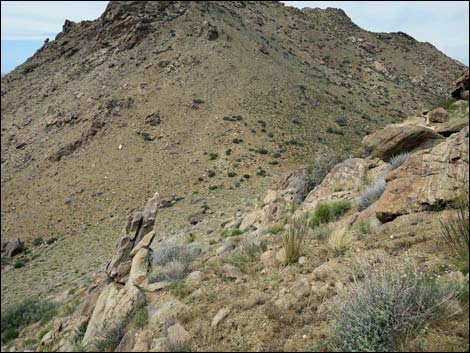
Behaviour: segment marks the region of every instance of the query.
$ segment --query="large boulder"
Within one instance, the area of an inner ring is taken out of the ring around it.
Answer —
[[[449,120],[449,115],[447,111],[444,108],[440,107],[433,110],[429,113],[429,122],[434,123],[443,123]]]
[[[145,299],[144,295],[137,287],[129,282],[125,287],[112,281],[101,293],[98,299],[92,315],[88,324],[83,340],[83,345],[92,345],[103,338],[109,331],[117,328],[125,323],[127,319],[134,311]]]
[[[408,160],[399,168],[391,172],[386,179],[387,183],[385,191],[373,207],[376,213],[376,217],[382,222],[390,221],[400,215],[430,209],[456,200],[461,194],[462,188],[468,187],[469,145],[468,126],[458,133],[451,136],[445,141],[432,148],[420,151],[410,156]]]
[[[437,133],[432,129],[423,126],[396,124],[386,125],[385,128],[377,131],[367,136],[363,139],[362,144],[365,150],[370,156],[380,158],[387,161],[393,156],[405,152],[422,149],[430,147],[444,137]]]

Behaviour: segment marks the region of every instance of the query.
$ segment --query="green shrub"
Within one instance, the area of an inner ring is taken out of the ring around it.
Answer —
[[[23,301],[5,308],[5,309],[1,314],[1,329],[2,343],[6,343],[3,339],[11,339],[18,330],[23,327],[39,321],[45,323],[51,320],[57,313],[57,306],[55,303],[48,301],[44,301],[36,299],[27,299]]]
[[[113,352],[119,344],[124,336],[126,327],[128,323],[128,318],[127,318],[117,323],[113,326],[107,329],[105,333],[95,341],[93,345],[97,352]]]
[[[453,255],[452,260],[464,274],[469,273],[469,201],[468,188],[459,206],[449,218],[445,220],[440,219],[440,232],[441,238],[446,247],[450,250]]]
[[[25,262],[22,260],[17,260],[14,264],[14,268],[16,269],[21,268],[25,266]]]
[[[265,155],[269,153],[270,152],[266,149],[264,148],[260,148],[256,151],[260,154],[261,154]]]
[[[327,240],[330,235],[332,231],[327,225],[320,225],[314,228],[313,235],[314,239],[316,239],[320,241],[324,241]]]
[[[334,220],[338,220],[352,208],[351,202],[346,200],[338,200],[326,204],[322,204],[318,205],[314,212],[313,216],[311,218],[309,223],[311,228],[313,229],[321,224],[324,224]]]
[[[378,352],[395,351],[420,331],[424,326],[441,317],[442,310],[455,296],[455,289],[436,281],[436,278],[423,275],[409,267],[401,267],[384,264],[380,265],[367,265],[361,272],[362,281],[357,278],[346,293],[337,297],[333,302],[331,315],[334,320],[334,326],[333,333],[329,340],[328,350],[333,351],[356,352]]]
[[[148,313],[147,309],[145,305],[141,305],[135,312],[131,320],[132,324],[137,328],[141,328],[147,325],[148,321]]]
[[[216,174],[216,172],[212,170],[209,170],[207,174],[209,178],[211,178],[215,176]]]
[[[370,221],[362,219],[356,221],[353,226],[353,230],[357,232],[358,234],[367,235],[365,234],[370,234],[372,229]]]
[[[234,172],[228,172],[227,176],[230,177],[235,177],[237,174]]]
[[[38,246],[42,244],[44,241],[42,237],[37,237],[39,238],[35,238],[33,241],[33,245],[35,246]]]
[[[193,102],[195,104],[204,104],[204,100],[200,99],[194,99]]]
[[[211,153],[209,154],[210,160],[214,160],[218,158],[218,154],[216,153]]]
[[[303,253],[306,239],[308,234],[308,215],[306,212],[304,215],[291,218],[286,232],[282,234],[283,248],[285,252],[286,258],[286,263],[295,263]]]
[[[222,238],[226,238],[235,236],[239,235],[243,233],[240,229],[236,228],[227,228],[222,231],[221,236]]]
[[[331,256],[336,257],[343,255],[350,247],[352,242],[352,238],[350,234],[345,227],[339,230],[332,233],[328,238],[327,247],[328,251]]]

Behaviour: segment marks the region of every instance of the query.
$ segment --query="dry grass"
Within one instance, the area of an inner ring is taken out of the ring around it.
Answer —
[[[440,237],[445,246],[450,250],[453,255],[453,259],[455,263],[463,273],[469,273],[469,194],[467,189],[458,206],[457,211],[448,218],[444,220],[440,219]]]
[[[342,229],[335,231],[330,235],[328,239],[327,246],[328,250],[332,256],[337,257],[342,255],[350,248],[353,239],[351,235],[346,228],[342,228]]]
[[[301,255],[303,251],[305,243],[308,233],[308,214],[306,213],[301,216],[293,217],[290,221],[286,232],[282,234],[283,245],[286,255],[286,263],[293,263],[297,261]]]

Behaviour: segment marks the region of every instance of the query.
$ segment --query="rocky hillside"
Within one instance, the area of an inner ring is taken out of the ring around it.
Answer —
[[[105,270],[90,280],[57,289],[47,301],[28,301],[9,307],[2,314],[2,351],[152,351],[468,351],[469,189],[469,103],[465,100],[458,101],[378,130],[362,139],[363,158],[350,158],[332,166],[330,154],[317,155],[315,164],[290,171],[268,191],[251,211],[237,214],[223,223],[220,232],[206,240],[165,234],[159,231],[159,206],[162,200],[157,191],[144,207],[129,214],[122,236]],[[468,97],[468,70],[458,82],[461,97]],[[23,320],[15,320],[22,313]]]
[[[2,350],[74,351],[257,350],[468,350],[468,315],[461,310],[468,305],[468,270],[462,257],[468,256],[468,227],[466,247],[443,237],[445,226],[467,217],[461,206],[468,186],[468,70],[427,43],[420,43],[403,33],[371,33],[358,28],[341,9],[295,9],[276,2],[176,2],[114,1],[97,21],[66,22],[62,32],[1,81],[2,167]],[[377,339],[369,335],[374,317],[360,308],[359,294],[373,282],[381,289],[394,288],[400,305],[416,308],[416,321],[403,316]],[[361,322],[337,321],[337,317],[361,317]],[[401,330],[412,332],[409,340],[402,340]],[[427,303],[422,307],[410,298]]]
[[[304,163],[321,147],[329,146],[345,155],[354,155],[363,137],[377,128],[438,105],[452,87],[451,83],[464,67],[426,43],[420,43],[403,33],[370,33],[358,27],[339,9],[297,9],[274,2],[139,2],[112,1],[99,19],[77,23],[66,21],[62,32],[53,40],[47,40],[34,56],[2,79],[1,92],[2,195],[1,200],[2,239],[13,238],[47,247],[37,258],[19,270],[29,281],[2,286],[2,300],[9,302],[32,293],[46,293],[59,283],[65,284],[104,266],[126,215],[158,190],[162,198],[159,229],[163,234],[185,232],[187,236],[202,238],[215,231],[228,215],[253,207],[256,200],[284,173]],[[185,230],[189,222],[193,225],[189,233]]]

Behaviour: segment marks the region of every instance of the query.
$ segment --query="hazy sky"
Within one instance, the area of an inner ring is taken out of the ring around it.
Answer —
[[[335,7],[344,9],[354,22],[366,30],[377,32],[406,32],[418,40],[429,42],[448,55],[468,65],[469,59],[469,1],[383,1],[379,2],[371,1],[284,1],[287,5],[299,7]],[[104,10],[108,1],[1,1],[1,69],[2,73],[9,71],[32,55],[39,48],[46,37],[53,39],[57,33],[61,31],[65,19],[76,21],[96,19]]]

